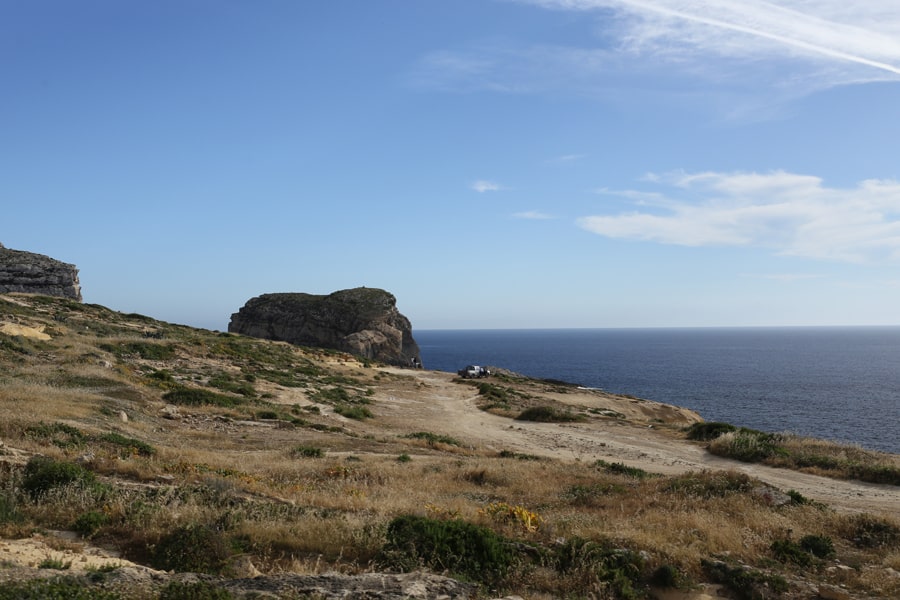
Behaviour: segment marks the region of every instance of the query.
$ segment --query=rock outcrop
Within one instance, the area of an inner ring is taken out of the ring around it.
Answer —
[[[338,291],[328,295],[317,295],[302,293],[282,293],[266,294],[250,299],[237,313],[233,314],[228,328],[229,332],[267,339],[285,341],[293,344],[327,348],[348,352],[361,357],[401,366],[421,366],[419,349],[413,337],[410,321],[397,310],[395,296],[381,289],[362,287]]]
[[[73,265],[59,261],[44,255],[9,249],[0,244],[0,293],[18,292],[70,298],[82,302],[81,288],[78,276],[78,269]]]

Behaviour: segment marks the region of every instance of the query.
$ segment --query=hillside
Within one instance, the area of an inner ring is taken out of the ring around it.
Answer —
[[[504,372],[472,382],[448,373],[386,366],[344,354],[176,325],[61,298],[0,294],[0,598],[29,597],[191,598],[264,597],[301,598],[499,597],[700,598],[718,594],[736,598],[900,598],[900,486],[826,477],[836,459],[808,461],[790,470],[782,447],[763,463],[741,462],[707,451],[722,441],[690,441],[685,431],[701,417],[684,409]],[[900,470],[900,458],[842,446],[828,450],[854,464],[876,465],[874,481],[891,481]]]

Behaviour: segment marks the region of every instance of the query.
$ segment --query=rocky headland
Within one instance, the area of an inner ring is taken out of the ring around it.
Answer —
[[[19,292],[61,297],[82,301],[81,288],[78,275],[78,270],[75,265],[62,262],[44,255],[23,251],[9,249],[0,244],[0,293]]]
[[[421,366],[419,349],[413,337],[411,322],[397,310],[395,296],[381,289],[360,287],[322,295],[299,293],[279,293],[265,294],[251,299],[236,313],[232,315],[228,331],[249,336],[347,352],[360,357],[398,366]]]

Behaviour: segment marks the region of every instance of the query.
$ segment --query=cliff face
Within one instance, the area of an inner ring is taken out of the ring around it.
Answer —
[[[28,252],[8,249],[0,243],[0,293],[18,292],[70,298],[82,302],[81,289],[77,269],[74,265],[58,261],[47,256]]]
[[[400,366],[420,365],[419,349],[413,337],[410,321],[397,310],[395,297],[386,291],[372,288],[356,288],[325,295],[316,295],[301,293],[286,293],[266,294],[250,299],[237,313],[233,314],[228,328],[229,332],[267,339],[285,341],[293,344],[328,348],[348,352],[358,356]]]

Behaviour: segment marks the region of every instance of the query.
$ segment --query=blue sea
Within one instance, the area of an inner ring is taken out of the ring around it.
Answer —
[[[721,421],[770,432],[789,432],[853,444],[900,454],[900,327],[796,328],[600,329],[513,330],[427,330],[414,332],[425,368],[453,372],[469,364],[500,367],[531,377],[553,379],[690,408],[709,421]]]

